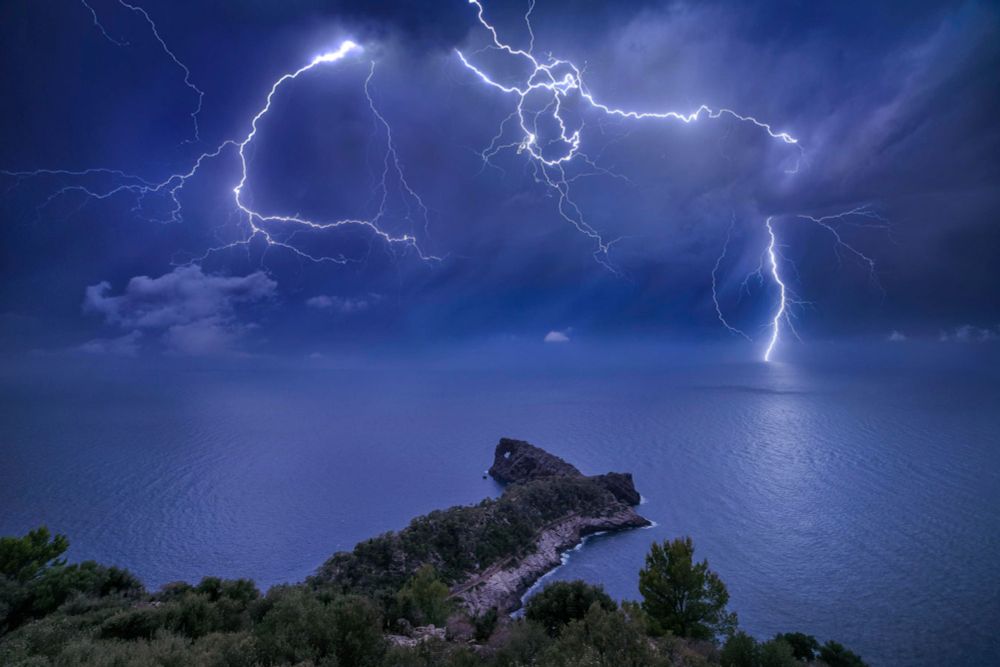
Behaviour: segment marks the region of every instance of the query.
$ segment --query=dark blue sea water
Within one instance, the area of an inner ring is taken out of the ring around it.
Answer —
[[[585,354],[561,364],[510,363],[328,368],[241,363],[212,368],[166,364],[80,365],[45,359],[3,371],[0,377],[0,534],[20,533],[43,522],[72,538],[71,556],[127,566],[152,585],[210,574],[253,577],[263,586],[302,579],[330,554],[375,533],[402,527],[416,514],[498,493],[497,485],[481,478],[500,435],[525,438],[569,459],[588,474],[628,469],[647,500],[640,511],[658,524],[652,529],[593,538],[552,577],[599,581],[618,598],[637,598],[637,574],[650,541],[688,534],[728,585],[742,625],[758,637],[793,629],[844,642],[875,665],[1000,665],[1000,382],[992,360],[926,361],[922,352],[884,364],[857,361],[842,348],[823,361],[769,364],[697,361],[589,364]]]

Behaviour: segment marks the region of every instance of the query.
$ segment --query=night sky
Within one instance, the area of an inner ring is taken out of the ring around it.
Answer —
[[[430,2],[187,2],[136,0],[188,74],[164,50],[140,13],[111,0],[81,2],[16,0],[0,5],[0,76],[3,82],[0,194],[0,336],[6,351],[100,355],[308,355],[370,345],[386,347],[512,339],[563,344],[608,339],[738,342],[755,358],[766,343],[779,292],[767,273],[742,283],[761,264],[770,216],[779,243],[781,272],[800,301],[794,322],[803,340],[939,341],[943,344],[988,344],[1000,335],[1000,10],[991,2],[538,2],[530,16],[536,58],[561,57],[578,65],[594,98],[614,108],[691,112],[703,104],[752,116],[799,140],[792,146],[729,116],[692,121],[615,119],[571,97],[564,112],[581,134],[588,163],[577,159],[565,169],[574,202],[590,226],[613,245],[595,258],[595,240],[559,216],[559,197],[511,131],[495,143],[516,144],[482,159],[517,100],[485,84],[463,65],[455,49],[504,82],[525,78],[524,60],[487,47],[491,38],[465,0]],[[270,245],[252,230],[232,199],[241,164],[231,145],[212,158],[178,191],[179,215],[162,193],[140,198],[128,189],[101,199],[86,196],[140,181],[109,173],[12,175],[33,170],[116,169],[154,183],[190,169],[199,155],[246,136],[274,81],[347,40],[364,47],[338,62],[318,66],[280,88],[247,153],[246,199],[257,210],[324,221],[374,218],[381,200],[388,124],[400,169],[390,160],[380,227],[389,236],[414,240],[390,244],[362,224],[317,231],[277,224],[268,229],[288,247]],[[490,2],[485,15],[512,48],[528,49],[527,2]],[[801,215],[822,217],[863,206],[872,214],[833,222],[843,241],[877,263],[874,278],[865,261]],[[754,339],[748,343],[719,322],[711,294],[715,266],[719,304],[728,321]],[[551,138],[553,118],[543,99],[538,104],[540,133]]]

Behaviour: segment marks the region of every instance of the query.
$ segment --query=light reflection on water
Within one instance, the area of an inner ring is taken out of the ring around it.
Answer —
[[[130,567],[152,585],[210,574],[253,577],[263,585],[300,580],[330,554],[373,534],[405,525],[412,516],[438,507],[473,502],[500,489],[482,476],[500,435],[526,438],[563,456],[588,473],[629,470],[647,501],[639,510],[658,524],[652,529],[592,538],[551,578],[599,580],[618,598],[637,598],[637,574],[650,541],[687,534],[727,583],[743,626],[761,637],[789,629],[841,640],[875,664],[989,664],[1000,656],[994,621],[1000,617],[1000,484],[1000,395],[995,384],[940,373],[830,372],[776,363],[598,373],[507,371],[459,372],[182,372],[161,374],[155,383],[125,375],[47,376],[44,382],[4,382],[0,441],[0,533],[18,533],[43,522],[71,536],[74,558],[93,558]]]

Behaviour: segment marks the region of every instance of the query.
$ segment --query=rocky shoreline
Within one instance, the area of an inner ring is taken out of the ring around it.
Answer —
[[[563,554],[579,546],[588,535],[645,527],[652,525],[649,520],[639,515],[633,508],[641,499],[628,473],[609,473],[589,478],[606,487],[623,506],[617,511],[601,516],[571,515],[547,525],[535,535],[535,552],[521,558],[513,557],[472,576],[452,589],[452,596],[461,602],[471,615],[479,615],[494,608],[503,613],[509,613],[518,609],[525,593],[540,579],[563,563]],[[561,476],[584,477],[580,471],[562,459],[524,441],[503,438],[497,446],[494,459],[489,474],[500,483],[510,484]]]
[[[590,534],[645,527],[652,524],[633,509],[642,500],[628,472],[586,476],[566,461],[524,441],[502,438],[496,447],[489,475],[507,487],[499,498],[483,500],[479,505],[454,507],[413,519],[407,528],[359,543],[352,552],[336,553],[309,581],[315,586],[335,585],[344,591],[375,595],[382,590],[396,590],[422,566],[432,565],[449,588],[451,597],[473,618],[494,610],[504,615],[520,608],[522,596],[543,576],[563,563],[563,554],[579,545]]]

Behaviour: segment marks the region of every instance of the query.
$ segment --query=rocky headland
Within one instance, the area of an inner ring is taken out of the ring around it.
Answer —
[[[587,477],[570,463],[527,442],[504,438],[497,444],[489,474],[507,487],[499,498],[490,498],[472,506],[459,506],[417,517],[403,530],[387,533],[358,544],[353,551],[336,553],[310,579],[311,584],[379,597],[397,589],[423,565],[432,565],[451,590],[451,596],[474,617],[493,609],[506,614],[520,607],[522,595],[542,576],[562,563],[562,553],[580,544],[589,534],[649,526],[650,522],[634,511],[640,500],[630,473],[613,473]]]

